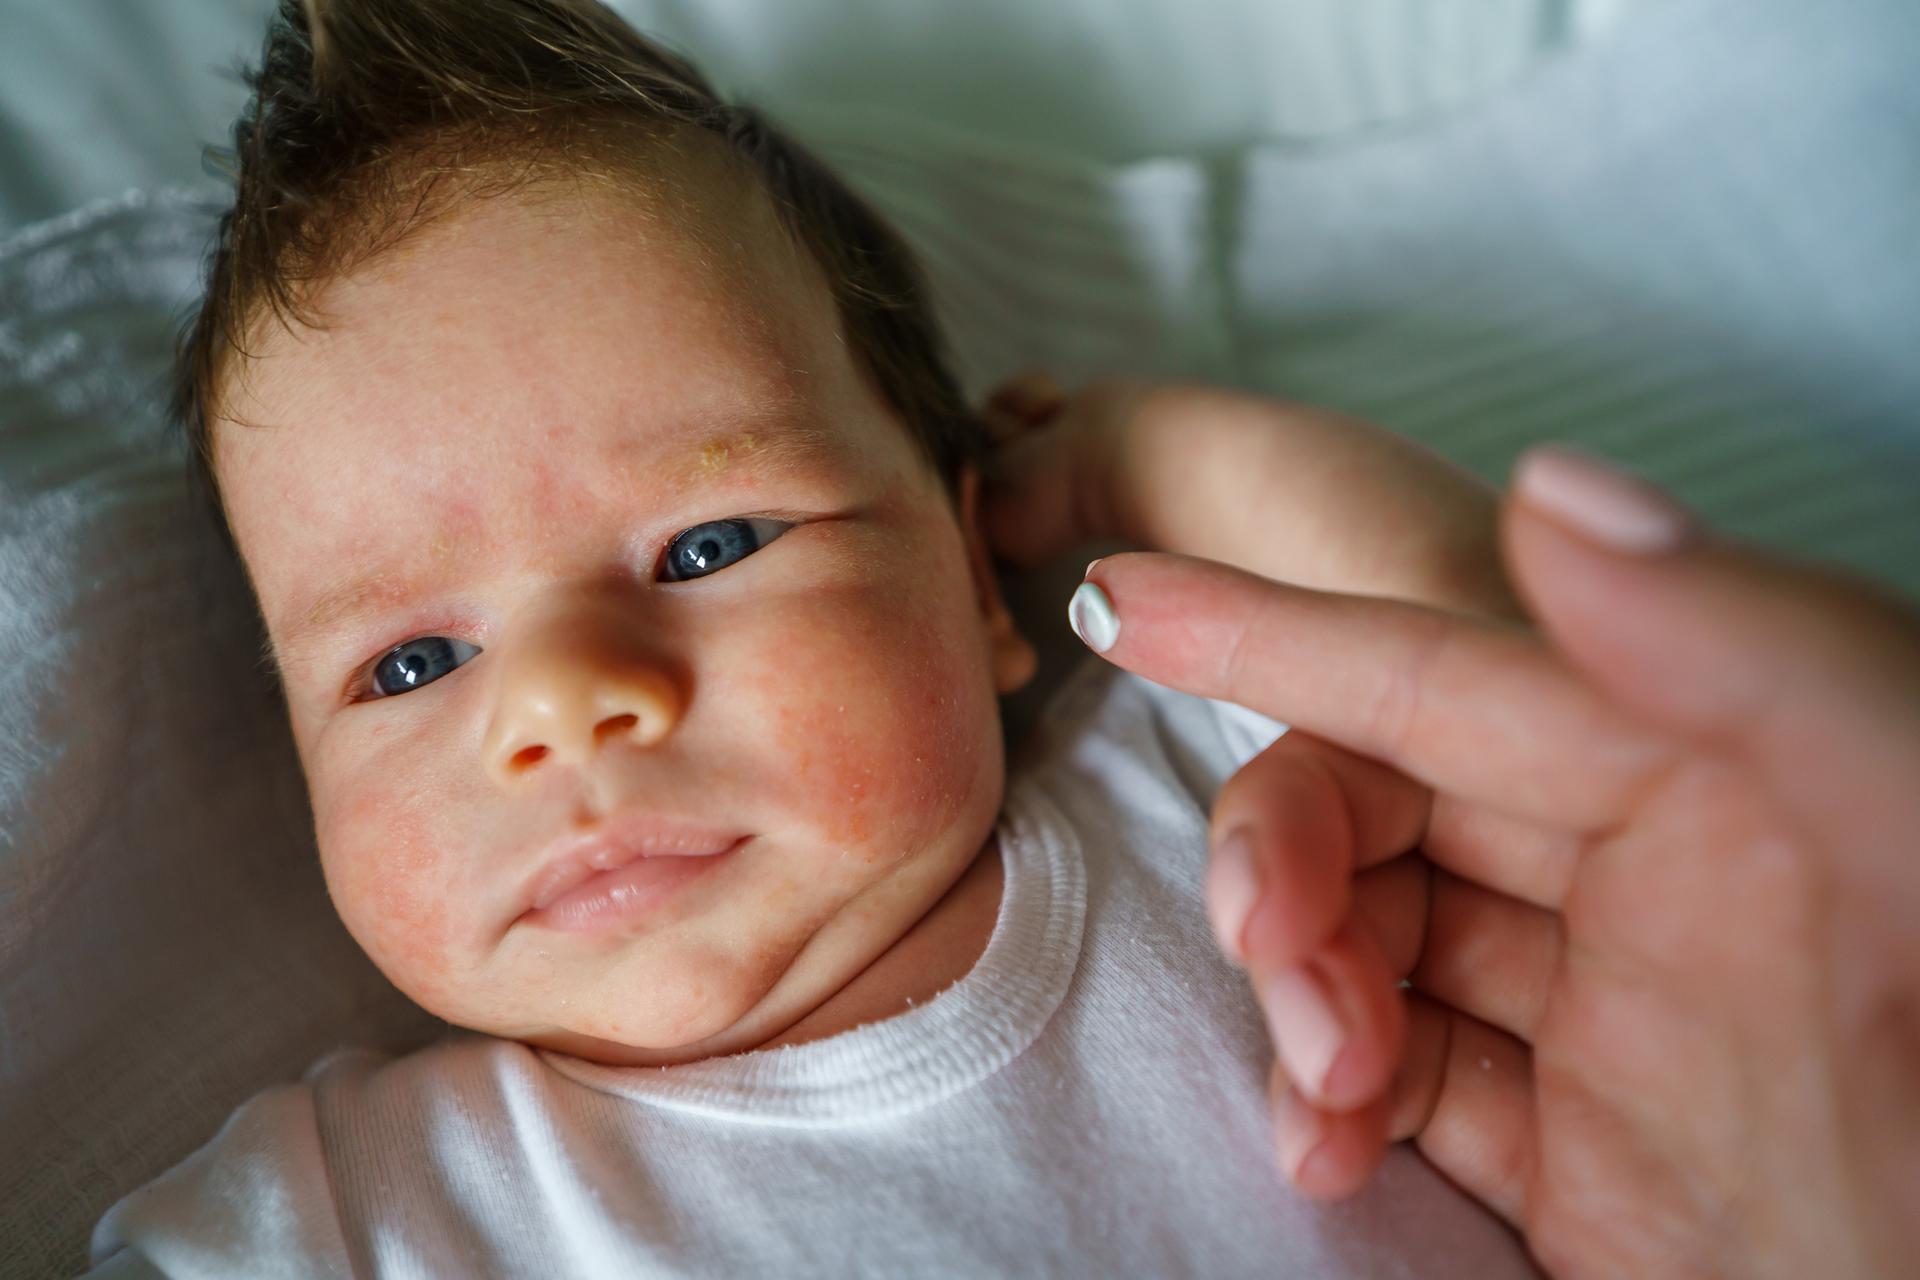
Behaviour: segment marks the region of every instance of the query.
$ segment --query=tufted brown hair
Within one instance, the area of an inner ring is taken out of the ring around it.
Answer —
[[[213,468],[213,430],[225,419],[223,389],[266,322],[322,324],[313,302],[326,284],[468,199],[499,195],[546,176],[642,185],[660,171],[647,154],[672,152],[674,135],[689,128],[718,138],[771,197],[785,231],[821,265],[850,348],[953,495],[963,463],[979,457],[986,444],[950,369],[918,265],[902,239],[837,177],[749,106],[723,101],[692,64],[645,39],[595,0],[283,0],[269,25],[261,66],[244,74],[253,96],[235,125],[228,160],[236,181],[234,203],[220,218],[208,259],[205,296],[181,337],[173,387],[173,417],[189,442],[190,487],[206,505],[226,546],[238,555]]]

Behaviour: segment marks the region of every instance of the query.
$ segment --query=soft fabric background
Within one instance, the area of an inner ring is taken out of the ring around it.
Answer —
[[[1335,136],[1388,121],[1425,119],[1437,110],[1472,101],[1528,72],[1542,56],[1604,31],[1645,0],[1482,0],[1446,7],[1415,0],[1045,0],[612,0],[637,27],[691,55],[723,91],[745,93],[771,106],[846,103],[884,123],[909,114],[982,136],[1107,163],[1163,154],[1227,151],[1254,141]],[[162,5],[120,0],[0,0],[0,226],[21,225],[133,187],[190,181],[201,176],[197,142],[224,138],[244,96],[223,70],[257,55],[270,0],[170,0]]]
[[[1509,0],[1441,9],[1418,0],[959,2],[709,2],[621,5],[793,128],[892,214],[925,254],[971,390],[1033,360],[1075,377],[1117,369],[1207,378],[1359,410],[1499,478],[1525,442],[1566,437],[1633,464],[1739,532],[1920,590],[1920,148],[1920,13],[1906,0],[1669,0],[1657,6]],[[99,0],[0,0],[0,233],[0,418],[0,1116],[0,1275],[68,1275],[84,1267],[86,1231],[108,1204],[205,1141],[238,1101],[341,1043],[414,1044],[440,1028],[378,977],[331,915],[315,861],[304,793],[280,708],[254,666],[255,624],[242,582],[183,505],[179,447],[162,433],[157,401],[174,323],[192,295],[211,212],[196,145],[221,136],[240,96],[215,70],[256,47],[263,4],[221,0],[130,7]],[[1013,586],[1047,658],[1041,691],[1078,652],[1059,615],[1085,557]]]

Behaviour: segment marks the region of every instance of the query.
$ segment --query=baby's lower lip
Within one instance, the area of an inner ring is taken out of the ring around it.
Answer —
[[[691,855],[658,855],[639,857],[624,865],[597,873],[542,908],[528,910],[521,918],[522,922],[565,932],[588,933],[605,931],[643,918],[729,857],[745,843],[746,837],[715,853]]]

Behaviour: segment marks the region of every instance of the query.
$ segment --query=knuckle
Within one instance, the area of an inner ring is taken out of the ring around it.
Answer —
[[[1223,699],[1245,705],[1258,705],[1263,663],[1272,661],[1271,655],[1285,651],[1274,643],[1275,608],[1269,583],[1250,574],[1230,576],[1222,585],[1220,616],[1227,621],[1231,640],[1219,657],[1216,675]],[[1287,741],[1284,735],[1270,750]]]
[[[1452,635],[1441,617],[1427,619],[1408,640],[1405,650],[1389,667],[1387,677],[1379,686],[1360,722],[1379,753],[1391,759],[1400,757],[1419,734],[1427,679],[1439,665]]]
[[[1275,807],[1284,807],[1283,797],[1290,790],[1289,783],[1300,767],[1294,758],[1295,750],[1285,736],[1248,760],[1221,784],[1213,804],[1212,827],[1216,837],[1221,837],[1236,827],[1269,814]]]

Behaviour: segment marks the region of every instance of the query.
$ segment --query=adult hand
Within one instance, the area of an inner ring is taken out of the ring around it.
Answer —
[[[1216,801],[1208,904],[1224,948],[1246,966],[1276,1038],[1276,1146],[1290,1177],[1308,1194],[1342,1196],[1365,1182],[1389,1142],[1409,1138],[1440,1171],[1519,1227],[1544,1265],[1565,1274],[1891,1275],[1920,1257],[1920,693],[1920,624],[1901,606],[1834,575],[1790,566],[1711,540],[1656,492],[1570,453],[1546,450],[1523,459],[1501,517],[1506,562],[1539,630],[1399,602],[1294,589],[1214,562],[1156,553],[1117,554],[1092,566],[1073,613],[1084,637],[1118,620],[1104,657],[1161,684],[1250,706],[1295,726],[1227,783]]]

